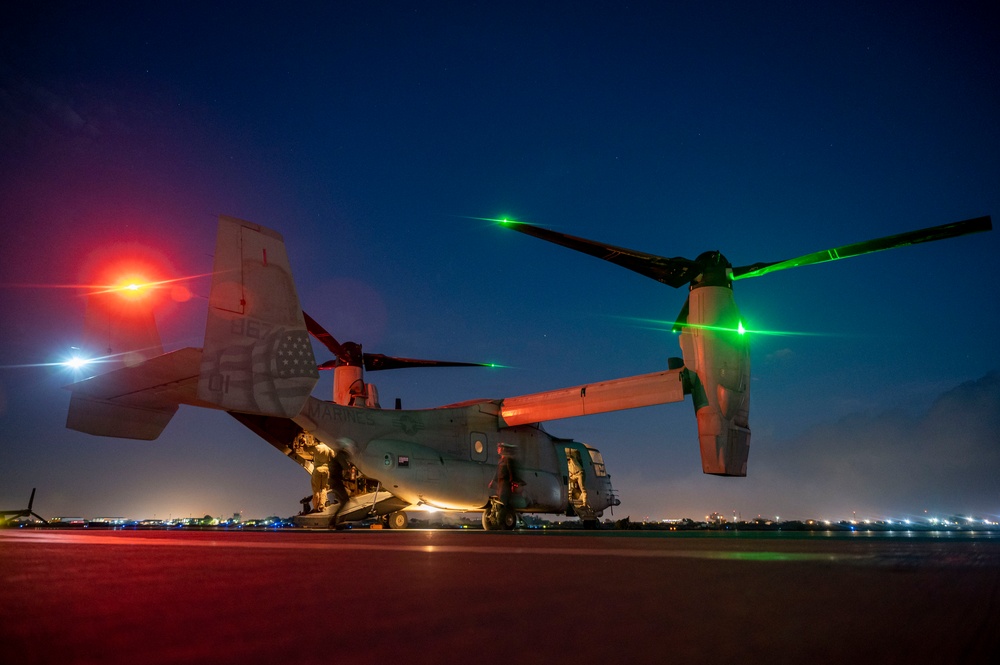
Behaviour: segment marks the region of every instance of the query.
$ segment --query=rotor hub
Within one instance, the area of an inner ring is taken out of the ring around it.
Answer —
[[[700,273],[691,281],[690,288],[692,289],[704,286],[719,286],[731,288],[732,284],[732,265],[720,251],[709,251],[701,254],[694,260],[700,269]]]

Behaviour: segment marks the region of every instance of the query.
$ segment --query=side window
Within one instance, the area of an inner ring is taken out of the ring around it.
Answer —
[[[485,433],[477,432],[470,432],[470,459],[474,461],[483,462],[487,461],[489,450],[489,446],[487,437]]]

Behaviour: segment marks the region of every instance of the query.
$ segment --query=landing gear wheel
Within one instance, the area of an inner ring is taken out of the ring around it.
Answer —
[[[517,513],[505,506],[498,506],[496,512],[496,521],[500,529],[505,530],[514,530],[517,525]]]
[[[584,530],[597,530],[599,527],[599,521],[595,519],[585,519],[582,521]]]
[[[490,502],[484,510],[482,520],[484,530],[513,530],[517,527],[518,519],[517,512],[500,502],[495,498],[491,498]]]
[[[391,529],[406,529],[408,525],[408,516],[405,512],[397,511],[387,515],[387,526]]]

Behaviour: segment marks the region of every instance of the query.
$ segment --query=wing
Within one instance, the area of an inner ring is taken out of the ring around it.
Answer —
[[[514,397],[505,398],[501,403],[500,417],[507,426],[541,422],[559,419],[682,401],[686,392],[684,380],[684,368],[670,370]]]

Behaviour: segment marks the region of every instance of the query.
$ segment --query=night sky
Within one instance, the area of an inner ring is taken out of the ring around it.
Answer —
[[[98,438],[64,429],[72,372],[56,366],[79,341],[84,311],[80,290],[40,286],[82,284],[103,250],[125,245],[155,251],[173,277],[210,273],[217,218],[222,213],[273,227],[285,236],[303,307],[337,337],[375,353],[503,364],[505,369],[406,370],[368,374],[386,406],[429,407],[480,397],[499,398],[663,369],[680,348],[669,330],[686,294],[604,262],[474,219],[507,216],[572,234],[669,257],[720,249],[736,265],[782,259],[862,240],[1000,212],[1000,57],[996,3],[386,2],[300,3],[17,3],[0,8],[0,366],[0,508],[20,508],[37,486],[36,511],[44,515],[166,517],[293,514],[309,490],[308,474],[224,413],[184,407],[154,443]],[[691,402],[553,422],[546,429],[600,447],[623,502],[614,518],[731,516],[835,519],[967,514],[1000,517],[1000,301],[996,284],[999,231],[738,281],[735,292],[748,328],[808,334],[754,336],[748,478],[703,476]],[[165,347],[201,346],[209,282],[189,282],[198,297],[165,307],[159,322]],[[329,399],[332,377],[325,372],[314,394]]]

